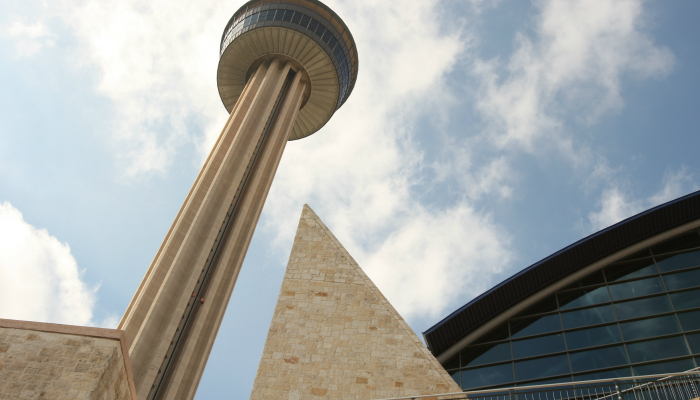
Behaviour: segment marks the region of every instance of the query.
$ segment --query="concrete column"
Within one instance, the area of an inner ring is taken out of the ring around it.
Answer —
[[[293,65],[278,58],[260,65],[247,83],[224,128],[119,325],[126,332],[138,399],[192,399],[195,393],[275,173],[308,84],[303,71],[295,71]]]

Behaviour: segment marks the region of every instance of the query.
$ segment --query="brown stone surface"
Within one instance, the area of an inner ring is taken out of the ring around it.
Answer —
[[[127,359],[123,355],[123,334],[119,331],[106,329],[6,320],[0,320],[0,399],[36,399],[75,400],[89,399],[110,400],[136,400]]]
[[[400,316],[313,211],[305,204],[250,399],[376,399],[405,396],[461,392],[459,388]]]

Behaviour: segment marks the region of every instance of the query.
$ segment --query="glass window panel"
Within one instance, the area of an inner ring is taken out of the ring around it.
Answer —
[[[603,272],[599,270],[599,271],[594,272],[568,286],[566,289],[588,286],[605,283],[604,277],[603,276]]]
[[[294,12],[295,11],[290,10],[286,10],[283,17],[283,21],[288,22],[290,22],[292,19]]]
[[[259,20],[260,22],[265,21],[268,12],[266,9],[265,11],[261,11],[259,14]]]
[[[695,368],[691,359],[685,359],[681,360],[677,360],[666,362],[643,365],[644,366],[637,366],[633,367],[636,376],[640,376],[658,374],[679,372],[683,372]]]
[[[310,17],[306,15],[302,15],[302,17],[299,23],[301,26],[306,27],[310,21],[311,19]]]
[[[656,360],[659,359],[675,357],[689,354],[685,341],[681,335],[677,337],[673,337],[637,343],[627,344],[627,348],[630,359],[633,363]]]
[[[684,331],[688,331],[700,329],[700,310],[695,311],[684,313],[679,313],[678,316],[682,327]]]
[[[556,355],[558,356],[547,357],[531,360],[515,362],[515,371],[517,380],[520,381],[532,379],[544,378],[550,376],[570,373],[569,363],[566,355]]]
[[[506,322],[488,332],[472,343],[477,344],[490,342],[502,340],[507,339],[509,336],[508,326]]]
[[[462,370],[462,389],[469,389],[479,387],[496,385],[506,383],[513,382],[513,371],[511,363],[467,370]]]
[[[560,293],[557,295],[559,299],[559,303],[561,310],[597,304],[610,301],[607,287],[603,286],[597,288],[591,289],[577,290]]]
[[[334,36],[331,35],[331,36],[328,42],[330,48],[332,49],[336,46],[337,42],[337,41]],[[325,41],[325,38],[324,39]]]
[[[312,31],[315,31],[317,28],[319,24],[316,20],[312,18],[308,26],[308,29]]]
[[[447,370],[455,369],[460,367],[459,357],[459,353],[446,361],[443,365],[443,367]]]
[[[654,261],[652,258],[643,259],[634,261],[615,264],[605,268],[605,274],[608,282],[612,282],[625,279],[630,279],[655,274],[657,271]]]
[[[619,329],[617,325],[610,325],[589,329],[566,332],[566,341],[569,349],[572,350],[595,346],[621,342],[622,340]]]
[[[321,37],[325,34],[326,30],[326,29],[323,25],[319,23],[317,28],[315,31],[316,35],[320,37]]]
[[[526,318],[515,320],[511,320],[510,322],[512,337],[515,338],[561,330],[561,322],[558,314],[555,314],[546,316]]]
[[[301,21],[301,20],[304,15],[298,12],[296,13],[295,13],[291,20],[293,24],[295,24],[299,25]]]
[[[574,375],[574,380],[577,381],[595,380],[602,379],[608,379],[622,377],[627,377],[632,376],[632,372],[630,367],[625,367],[611,370],[582,374]]]
[[[585,326],[614,321],[615,317],[612,305],[603,306],[579,310],[563,313],[561,315],[564,327],[564,329],[570,329]]]
[[[654,277],[652,278],[639,280],[612,285],[610,285],[610,290],[613,300],[620,300],[654,294],[663,292],[663,286],[660,277]]]
[[[567,350],[566,349],[563,334],[559,334],[555,335],[552,335],[517,341],[513,341],[513,352],[514,358],[522,358],[553,353]]]
[[[627,319],[641,317],[665,312],[672,311],[671,305],[666,295],[656,297],[613,304],[617,313],[618,319],[622,320]]]
[[[667,256],[656,257],[658,267],[661,272],[675,271],[676,270],[698,266],[700,266],[700,251],[693,251],[695,252],[690,252]]]
[[[461,371],[458,371],[451,373],[451,376],[456,383],[461,387]]]
[[[667,290],[675,290],[693,287],[696,286],[700,286],[700,269],[699,269],[689,271],[673,274],[663,276],[664,284],[665,282]]]
[[[557,307],[556,300],[553,295],[549,297],[539,301],[518,314],[517,315],[518,317],[545,313],[549,312],[556,311]]]
[[[249,23],[253,24],[257,22],[258,22],[259,13],[256,13],[251,16],[251,22]]]
[[[620,324],[623,335],[626,341],[647,338],[680,332],[680,327],[675,315],[669,315],[663,317],[653,318],[623,323]]]
[[[585,351],[580,352],[570,353],[571,365],[573,372],[577,372],[595,369],[599,369],[623,365],[628,363],[628,360],[623,345],[604,348]]]
[[[278,21],[282,21],[283,17],[284,19],[285,10],[277,10],[276,15],[275,13],[274,19]]]
[[[245,20],[243,26],[246,27],[250,24],[251,16],[248,16]]]
[[[265,20],[270,21],[274,19],[276,10],[268,10],[268,13]]]
[[[696,247],[700,247],[700,236],[697,231],[682,235],[681,235],[665,241],[659,244],[652,247],[651,249],[654,254],[660,254],[688,249]]]
[[[510,343],[500,343],[502,344],[469,347],[462,351],[461,355],[462,359],[462,366],[472,366],[503,361],[511,359],[511,352]]]
[[[693,353],[694,354],[700,354],[700,333],[695,334],[687,335],[686,335],[688,342]]]
[[[327,45],[332,37],[332,33],[328,30],[323,34],[322,39]]]
[[[674,306],[676,310],[683,310],[691,308],[700,307],[700,289],[698,290],[694,290],[678,293],[671,294],[669,295]]]

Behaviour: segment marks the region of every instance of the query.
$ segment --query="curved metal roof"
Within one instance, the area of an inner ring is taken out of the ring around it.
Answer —
[[[524,269],[466,304],[423,333],[428,347],[434,355],[438,356],[462,338],[493,318],[542,289],[579,270],[603,258],[641,241],[700,218],[700,190],[685,196],[645,211],[587,237]]]

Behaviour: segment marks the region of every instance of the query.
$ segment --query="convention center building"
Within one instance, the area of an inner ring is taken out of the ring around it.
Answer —
[[[423,334],[429,349],[463,390],[476,390],[489,388],[636,376],[687,371],[700,366],[700,195],[699,191],[641,213],[581,240],[524,269],[452,313]]]

